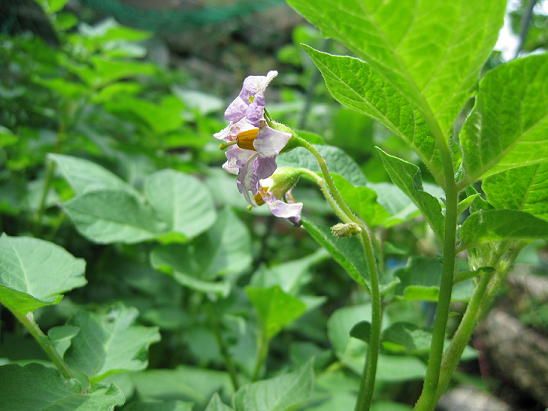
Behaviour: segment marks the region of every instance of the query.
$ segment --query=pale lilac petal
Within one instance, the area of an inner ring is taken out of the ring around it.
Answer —
[[[250,195],[250,194],[255,195],[259,190],[260,186],[259,184],[260,180],[271,176],[276,169],[276,158],[261,158],[255,153],[255,155],[249,158],[247,162],[240,167],[238,172],[237,185],[239,190],[244,196],[246,200],[249,204],[254,204]]]
[[[257,185],[261,179],[265,179],[271,176],[275,171],[277,167],[276,161],[276,157],[260,157],[260,156],[256,158],[255,172],[258,178]]]
[[[229,124],[229,125],[213,135],[216,139],[225,141],[227,142],[231,140],[230,136],[231,134],[231,132],[232,124]]]
[[[297,224],[300,222],[303,205],[303,203],[293,203],[289,204],[277,199],[273,196],[263,196],[263,198],[270,209],[273,215],[277,217],[291,219],[293,223]]]
[[[269,71],[266,76],[249,76],[244,80],[242,89],[239,95],[243,100],[247,102],[251,102],[249,97],[259,94],[263,94],[266,89],[272,80],[278,75],[278,71]]]
[[[291,137],[290,133],[279,131],[266,126],[262,128],[258,136],[253,143],[254,147],[259,155],[263,157],[268,157],[277,156],[286,145]]]
[[[245,101],[240,97],[237,97],[228,107],[225,112],[224,116],[227,121],[236,122],[240,121],[241,119],[245,117],[248,109],[249,103]]]
[[[241,149],[237,146],[231,146],[225,152],[227,160],[222,167],[228,172],[232,174],[238,175],[241,168],[245,166],[249,161],[256,153],[250,150]]]
[[[253,102],[248,106],[245,117],[251,123],[259,127],[260,122],[264,120],[265,100],[263,94],[257,94]]]

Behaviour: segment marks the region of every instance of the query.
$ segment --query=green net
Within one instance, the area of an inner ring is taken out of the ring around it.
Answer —
[[[83,4],[112,16],[121,23],[148,31],[161,32],[176,32],[241,17],[251,13],[263,10],[283,3],[283,0],[243,0],[235,1],[234,4],[219,6],[204,6],[197,8],[186,8],[163,10],[153,10],[134,7],[117,0],[83,0]]]

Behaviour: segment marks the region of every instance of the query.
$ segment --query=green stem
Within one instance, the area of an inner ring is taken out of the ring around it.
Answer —
[[[323,175],[325,185],[320,184],[323,193],[337,215],[344,223],[353,222],[359,225],[362,230],[360,238],[370,276],[370,287],[372,310],[370,339],[368,345],[368,352],[365,364],[355,409],[357,411],[369,411],[374,391],[380,343],[382,319],[382,305],[379,281],[379,274],[374,253],[373,237],[367,225],[353,213],[340,194],[330,174],[326,161],[314,146],[301,138],[295,137],[299,145],[309,151],[316,159]]]
[[[370,335],[368,346],[368,351],[360,385],[357,402],[355,408],[356,411],[368,411],[370,408],[375,386],[375,382],[378,359],[380,348],[382,317],[382,304],[379,281],[374,253],[374,250],[370,232],[366,229],[361,232],[361,240],[370,273],[370,284],[372,311]]]
[[[454,180],[448,180],[446,190],[446,205],[445,228],[443,250],[443,270],[442,274],[437,308],[432,337],[430,352],[426,375],[421,395],[415,407],[415,411],[429,411],[433,410],[436,404],[437,394],[437,388],[440,375],[440,370],[444,346],[446,328],[448,319],[453,285],[453,281],[456,253],[455,247],[457,218],[458,192]]]
[[[225,362],[226,367],[229,374],[234,391],[237,391],[240,385],[239,382],[237,370],[235,366],[225,341],[222,336],[221,329],[219,322],[214,316],[212,320],[213,329],[216,340],[221,354]]]
[[[269,347],[269,341],[266,335],[266,331],[261,329],[261,334],[259,338],[257,356],[255,367],[252,376],[252,382],[258,380],[261,375],[268,353]]]
[[[50,339],[43,333],[32,317],[32,312],[26,315],[18,313],[15,310],[11,312],[17,319],[28,331],[41,347],[63,376],[67,379],[75,378],[73,373],[56,350]]]
[[[47,198],[51,184],[55,169],[55,164],[50,160],[47,164],[43,188],[41,194],[39,203],[35,218],[38,225],[42,224],[41,223],[42,217],[45,210]]]

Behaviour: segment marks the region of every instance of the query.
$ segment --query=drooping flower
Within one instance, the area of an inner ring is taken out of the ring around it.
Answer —
[[[223,164],[223,168],[230,173],[237,175],[237,187],[250,205],[259,205],[252,200],[260,191],[260,181],[269,178],[277,169],[276,158],[287,144],[291,137],[291,133],[271,128],[265,118],[265,99],[264,94],[268,85],[277,75],[277,71],[271,71],[265,76],[249,76],[244,81],[242,89],[236,99],[230,104],[225,112],[225,117],[229,122],[228,126],[214,135],[214,137],[225,142],[229,147],[226,152],[227,161]],[[274,208],[273,215],[282,214],[282,206],[269,200]],[[265,198],[269,197],[266,193]]]
[[[294,172],[295,169],[283,167],[279,169],[270,177],[259,181],[259,190],[254,196],[254,200],[257,205],[266,204],[274,216],[287,219],[296,225],[300,225],[303,203],[295,201],[291,194],[291,190],[299,178],[299,174]]]

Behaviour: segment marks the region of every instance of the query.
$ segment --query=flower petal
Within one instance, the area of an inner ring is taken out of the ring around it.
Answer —
[[[221,166],[228,172],[232,174],[238,175],[242,167],[243,167],[249,162],[250,158],[257,154],[254,151],[241,149],[237,146],[230,146],[225,153],[228,160]]]
[[[295,224],[299,224],[303,207],[303,203],[286,203],[278,199],[273,196],[263,196],[263,198],[270,209],[273,215],[277,217],[291,219]]]
[[[224,116],[227,121],[236,122],[240,121],[241,119],[245,117],[249,104],[240,97],[238,97],[232,101],[225,111]]]
[[[287,144],[291,137],[290,133],[279,131],[266,126],[261,129],[259,136],[255,139],[254,143],[254,147],[261,157],[268,157],[277,156],[280,152]]]
[[[264,92],[270,83],[278,74],[278,72],[273,70],[268,72],[266,76],[249,76],[244,80],[242,89],[239,96],[243,100],[251,104],[250,97],[255,96],[258,94],[264,94]]]

